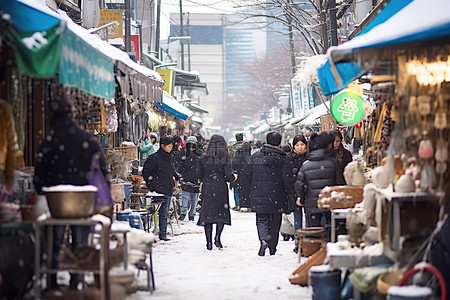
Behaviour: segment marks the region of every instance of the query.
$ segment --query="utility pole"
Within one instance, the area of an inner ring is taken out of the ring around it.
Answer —
[[[336,0],[329,0],[329,12],[330,18],[331,42],[332,46],[336,46],[338,45],[337,32],[337,28],[336,9]]]
[[[130,18],[131,10],[130,0],[125,0],[125,52],[131,52],[131,22]]]
[[[191,47],[190,38],[188,41],[188,71],[191,71]],[[189,37],[190,35],[190,16],[188,11],[187,16],[187,33]]]
[[[327,27],[326,18],[322,2],[322,0],[318,0],[318,4],[320,12],[321,31],[323,46],[322,52],[324,55],[327,51],[329,46],[328,45],[328,38]]]
[[[182,1],[182,0],[179,1],[180,13],[180,22],[179,37],[184,36],[183,18]],[[180,40],[181,52],[180,50],[181,56],[181,69],[185,70],[184,69],[184,44],[183,40]]]
[[[160,52],[160,24],[161,0],[158,0],[157,2],[156,23],[156,34],[155,38],[156,38],[155,44],[155,48],[156,56],[158,59],[161,57]]]

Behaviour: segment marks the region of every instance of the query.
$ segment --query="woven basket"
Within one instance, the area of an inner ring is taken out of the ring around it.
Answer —
[[[363,186],[333,186],[329,187],[325,187],[321,192],[317,201],[318,207],[322,209],[337,209],[352,208],[358,203],[362,202],[363,198]]]
[[[138,150],[137,146],[130,146],[128,147],[121,147],[109,148],[105,148],[105,154],[108,158],[112,153],[119,153],[124,161],[129,161],[138,160]]]
[[[293,272],[289,278],[289,281],[293,284],[297,284],[303,286],[307,286],[308,284],[308,277],[309,271],[312,266],[320,265],[324,263],[326,256],[326,247],[322,247],[321,249],[314,254],[304,263]]]

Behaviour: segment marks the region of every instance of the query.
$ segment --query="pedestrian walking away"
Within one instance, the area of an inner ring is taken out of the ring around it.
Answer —
[[[301,203],[305,206],[305,212],[308,227],[329,227],[331,220],[331,214],[329,210],[325,209],[319,209],[317,205],[318,195],[325,186],[343,185],[344,181],[343,176],[337,161],[330,152],[333,141],[333,136],[327,132],[324,132],[319,135],[313,134],[308,143],[309,152],[307,160],[302,164],[295,183],[295,190],[300,199]]]
[[[144,165],[142,173],[148,189],[151,191],[165,195],[164,200],[159,210],[159,239],[165,241],[169,240],[166,236],[169,211],[172,194],[176,186],[176,180],[180,179],[179,174],[175,171],[172,159],[171,153],[173,146],[173,142],[171,137],[162,137],[160,141],[160,149],[155,153],[149,156]]]
[[[198,177],[202,184],[201,192],[202,194],[202,204],[199,219],[197,224],[204,227],[206,242],[206,248],[212,251],[212,230],[213,224],[216,224],[216,231],[214,243],[217,248],[222,249],[221,236],[224,225],[231,225],[231,219],[229,206],[228,187],[227,182],[232,182],[236,180],[235,176],[232,172],[226,142],[222,135],[213,135],[207,147],[205,156],[201,157],[198,164]]]
[[[286,154],[280,147],[282,136],[276,132],[269,132],[266,137],[267,144],[263,145],[260,152],[255,153],[251,158],[250,170],[251,180],[251,188],[250,197],[251,209],[256,212],[256,224],[260,243],[259,256],[264,256],[267,248],[269,248],[270,255],[275,255],[277,248],[282,217],[282,213],[289,213],[294,204],[293,187],[291,187],[288,174],[289,166]]]

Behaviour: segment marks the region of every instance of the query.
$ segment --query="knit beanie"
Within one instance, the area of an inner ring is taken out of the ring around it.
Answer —
[[[307,145],[307,141],[305,137],[302,135],[296,135],[293,139],[293,145],[291,146],[295,147],[295,146],[299,141],[303,142],[306,146]]]
[[[333,136],[327,132],[323,132],[319,134],[313,134],[310,138],[308,145],[310,151],[319,149],[323,148],[326,149],[333,141]]]
[[[266,139],[267,144],[275,146],[279,146],[281,143],[282,137],[280,133],[273,131],[268,133],[267,132]]]

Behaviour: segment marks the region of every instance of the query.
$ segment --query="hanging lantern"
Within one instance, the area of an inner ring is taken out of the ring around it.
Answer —
[[[346,89],[337,94],[331,101],[331,113],[334,118],[338,123],[343,125],[352,126],[358,124],[364,117],[364,101],[361,95],[363,89],[356,85],[357,87],[353,86],[349,86],[349,89]]]

